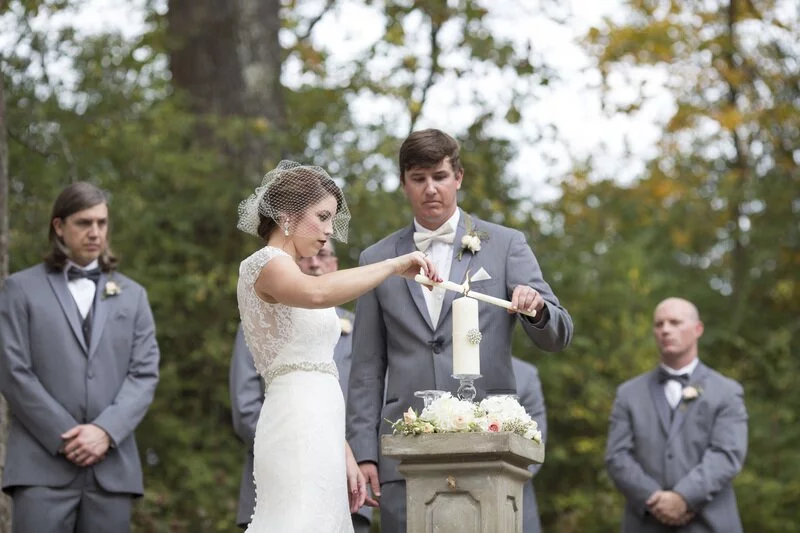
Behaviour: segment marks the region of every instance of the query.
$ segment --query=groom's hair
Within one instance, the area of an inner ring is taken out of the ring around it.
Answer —
[[[413,133],[407,137],[401,146],[399,154],[399,165],[401,182],[405,179],[405,173],[414,167],[429,168],[436,166],[445,158],[449,158],[453,171],[457,173],[462,170],[459,154],[459,144],[454,138],[438,129],[425,129]]]
[[[64,220],[71,215],[83,210],[88,209],[100,204],[108,204],[108,196],[103,190],[87,182],[75,182],[63,189],[54,202],[50,219],[49,235],[50,249],[44,258],[45,265],[51,270],[57,271],[63,270],[69,256],[69,250],[56,232],[53,223],[56,218]],[[109,272],[118,266],[118,260],[110,249],[110,232],[106,237],[106,246],[98,258],[99,268],[105,272]]]

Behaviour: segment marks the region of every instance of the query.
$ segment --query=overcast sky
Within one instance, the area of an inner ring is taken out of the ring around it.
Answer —
[[[512,127],[498,127],[496,132],[511,139],[520,150],[511,170],[520,178],[523,192],[540,200],[554,197],[555,190],[544,185],[545,180],[569,169],[571,156],[583,157],[592,154],[602,174],[627,182],[641,171],[643,159],[652,156],[659,129],[656,125],[672,112],[672,100],[663,87],[664,77],[655,72],[649,76],[649,92],[654,96],[635,118],[619,115],[610,117],[603,115],[599,91],[592,88],[598,86],[599,76],[576,39],[603,17],[618,14],[619,0],[563,0],[562,5],[571,10],[570,26],[560,25],[535,12],[533,0],[487,0],[492,30],[513,40],[522,46],[531,40],[550,65],[558,68],[559,80],[546,88],[534,88],[537,97],[522,111],[522,122]],[[473,92],[481,95],[487,102],[497,101],[499,107],[510,99],[513,80],[499,72],[476,72],[470,80],[446,80],[436,84],[431,91],[418,127],[436,127],[457,135],[473,121],[475,110],[460,104]],[[377,11],[359,0],[338,0],[337,7],[322,19],[315,29],[314,39],[332,52],[332,61],[344,66],[356,54],[378,38],[381,29]],[[86,33],[95,33],[115,28],[132,37],[144,32],[144,0],[87,0],[79,14],[58,18],[39,18],[35,23],[38,28],[50,28],[69,23]],[[557,128],[567,145],[529,141],[540,126],[549,124]],[[364,110],[358,117],[366,123],[397,110],[388,105],[383,108],[372,103],[355,108]],[[612,80],[612,99],[621,102],[634,98],[634,90],[621,79]],[[297,2],[310,15],[316,14],[324,2],[315,0]],[[0,21],[0,49],[9,45],[8,28]],[[284,81],[291,86],[294,82],[292,68],[288,65]],[[407,124],[398,123],[399,134],[407,133]],[[626,144],[634,156],[630,160],[625,157]]]

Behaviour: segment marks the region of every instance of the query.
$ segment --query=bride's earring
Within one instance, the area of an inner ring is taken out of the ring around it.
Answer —
[[[288,237],[289,235],[289,224],[287,221],[284,226],[284,235]]]

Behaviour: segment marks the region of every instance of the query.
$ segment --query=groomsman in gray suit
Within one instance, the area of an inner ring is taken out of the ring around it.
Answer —
[[[246,345],[242,331],[241,325],[237,332],[230,370],[229,380],[234,430],[241,440],[247,444],[248,448],[242,475],[236,521],[238,526],[246,528],[250,521],[255,507],[255,487],[253,475],[254,461],[253,449],[256,427],[264,397],[264,384],[255,367],[252,355]],[[334,352],[334,359],[339,375],[339,380],[346,401],[348,393],[348,380],[351,364],[353,314],[341,308],[335,308],[340,318],[342,333]],[[338,270],[338,262],[332,242],[328,240],[317,256],[300,259],[299,264],[302,271],[309,275],[317,276]],[[352,516],[355,533],[369,533],[373,509],[365,506]]]
[[[538,370],[534,365],[516,357],[512,357],[512,365],[517,385],[517,395],[520,403],[537,423],[542,434],[542,442],[546,444],[547,434],[547,424],[545,403]],[[541,527],[534,487],[533,480],[525,484],[523,492],[523,533],[541,533]],[[534,477],[542,467],[540,463],[529,468]]]
[[[13,533],[123,533],[130,530],[132,500],[143,494],[142,471],[134,431],[147,412],[158,382],[159,353],[152,314],[144,287],[117,271],[117,262],[108,245],[109,210],[104,192],[89,183],[79,182],[64,188],[54,203],[49,228],[51,248],[43,263],[11,275],[6,281],[0,299],[0,386],[12,414],[2,488],[13,498]]]
[[[654,316],[654,333],[660,354],[660,364],[653,370],[627,381],[618,388],[611,416],[605,463],[610,476],[626,500],[622,529],[623,533],[663,533],[677,531],[684,533],[739,533],[743,531],[731,482],[743,467],[747,449],[747,415],[741,385],[706,366],[698,358],[698,341],[704,330],[696,308],[690,301],[671,297],[657,305]]]
[[[536,311],[535,319],[487,303],[480,303],[481,355],[481,378],[477,380],[478,400],[489,394],[517,394],[517,386],[512,367],[510,348],[513,328],[519,322],[530,339],[543,351],[561,351],[569,344],[573,332],[572,319],[544,280],[537,260],[521,232],[481,220],[457,208],[457,194],[464,178],[456,140],[437,129],[414,132],[404,141],[399,154],[400,181],[414,213],[414,222],[363,251],[359,264],[370,264],[419,249],[429,254],[443,278],[461,284],[468,272],[489,274],[471,285],[474,290],[511,301],[516,310]],[[423,407],[413,392],[426,389],[456,391],[458,383],[452,376],[452,303],[456,293],[437,289],[430,291],[410,279],[390,279],[358,299],[353,340],[353,364],[347,408],[347,434],[352,450],[376,497],[380,499],[382,533],[403,533],[406,526],[405,484],[394,460],[380,456],[380,435],[392,433],[389,420],[397,420],[409,406]]]

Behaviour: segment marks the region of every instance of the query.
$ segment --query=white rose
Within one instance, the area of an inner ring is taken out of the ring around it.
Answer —
[[[542,442],[541,437],[541,432],[537,430],[529,428],[525,433],[524,438],[536,441],[536,442],[540,443]]]
[[[442,431],[460,431],[465,429],[475,420],[474,411],[474,407],[472,403],[455,398],[449,394],[445,394],[431,403],[423,412],[421,416],[425,421],[429,421]]]
[[[683,389],[682,394],[683,399],[687,400],[691,400],[696,399],[699,395],[698,390],[693,386],[688,386]]]
[[[476,252],[480,251],[481,247],[481,242],[479,237],[477,236],[471,236],[471,240],[469,246],[471,250],[471,251]]]
[[[403,415],[403,419],[406,424],[411,424],[417,420],[417,416],[415,412],[414,412],[412,408],[409,408]]]
[[[480,407],[487,413],[487,417],[499,420],[504,423],[514,420],[518,420],[524,423],[531,421],[530,416],[514,397],[509,395],[495,396],[481,400]]]
[[[471,236],[469,235],[464,235],[461,240],[461,243],[462,247],[466,247],[469,248],[471,244]]]

